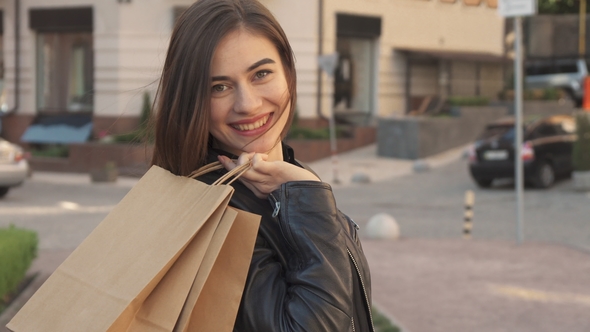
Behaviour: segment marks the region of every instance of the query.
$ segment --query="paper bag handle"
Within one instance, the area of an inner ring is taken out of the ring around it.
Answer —
[[[225,184],[229,185],[239,178],[239,177],[249,169],[251,165],[251,162],[246,163],[236,167],[222,176],[211,185],[216,185]],[[223,168],[223,165],[219,162],[214,162],[209,164],[205,165],[197,170],[192,172],[188,177],[193,179],[213,171],[218,170]],[[230,181],[229,179],[233,177]],[[225,182],[229,180],[226,184]]]

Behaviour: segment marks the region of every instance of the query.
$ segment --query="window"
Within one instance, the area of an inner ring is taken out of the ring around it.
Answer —
[[[93,63],[92,34],[87,32],[71,33],[52,33],[37,33],[37,107],[40,112],[54,113],[69,112],[91,112],[93,108]]]
[[[336,50],[339,55],[339,62],[334,77],[334,107],[336,111],[351,111],[369,114],[374,111],[374,93],[376,81],[375,73],[377,64],[375,63],[377,42],[381,32],[381,19],[376,17],[368,17],[343,14],[337,14],[337,31]]]
[[[5,78],[4,71],[4,55],[3,40],[3,36],[4,35],[0,34],[0,113],[2,113],[2,111],[6,111],[8,110],[8,106],[6,100]]]
[[[93,70],[93,11],[91,7],[70,7],[72,8],[36,9],[32,7],[29,11],[29,27],[36,32],[36,99],[38,113],[87,113],[93,111]]]

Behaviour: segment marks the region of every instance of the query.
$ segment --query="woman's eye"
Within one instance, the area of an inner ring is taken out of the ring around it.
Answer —
[[[258,71],[255,75],[256,78],[259,79],[264,77],[271,73],[269,70],[260,70],[262,71]]]
[[[226,90],[227,90],[227,86],[222,84],[217,84],[219,85],[215,85],[212,87],[212,91],[215,92],[222,92]]]

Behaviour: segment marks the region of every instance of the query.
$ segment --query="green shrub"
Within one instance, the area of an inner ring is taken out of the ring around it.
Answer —
[[[117,135],[113,135],[113,141],[119,143],[134,143],[147,142],[152,143],[155,137],[152,119],[152,105],[149,94],[146,90],[143,95],[143,99],[142,110],[141,109],[139,128],[131,132]]]
[[[396,326],[391,323],[389,319],[388,319],[382,314],[374,307],[372,309],[372,317],[376,332],[400,332],[401,330]]]
[[[3,309],[5,300],[10,293],[14,292],[23,279],[33,260],[37,254],[37,249],[38,241],[37,234],[33,231],[17,228],[11,225],[9,228],[0,228],[0,311]]]
[[[330,140],[330,132],[329,127],[319,128],[314,128],[302,127],[297,125],[293,125],[290,129],[287,135],[287,140],[293,140],[297,139],[304,140]],[[343,126],[336,126],[336,138],[342,138],[351,137],[352,135],[350,128]]]
[[[575,170],[580,171],[590,171],[590,113],[586,112],[581,112],[576,115],[577,136],[577,140],[574,144],[573,151],[573,166]]]
[[[69,147],[66,145],[45,144],[41,145],[34,145],[30,152],[32,156],[39,157],[64,158],[67,158],[69,154]]]
[[[448,102],[450,106],[484,106],[489,104],[489,100],[487,97],[477,96],[450,96],[452,97],[448,97]]]

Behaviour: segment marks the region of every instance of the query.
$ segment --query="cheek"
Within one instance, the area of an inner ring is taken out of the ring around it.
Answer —
[[[211,110],[209,116],[211,125],[214,127],[218,127],[220,125],[224,123],[226,112],[225,112],[223,107],[223,103],[219,101],[212,101],[211,104]]]

